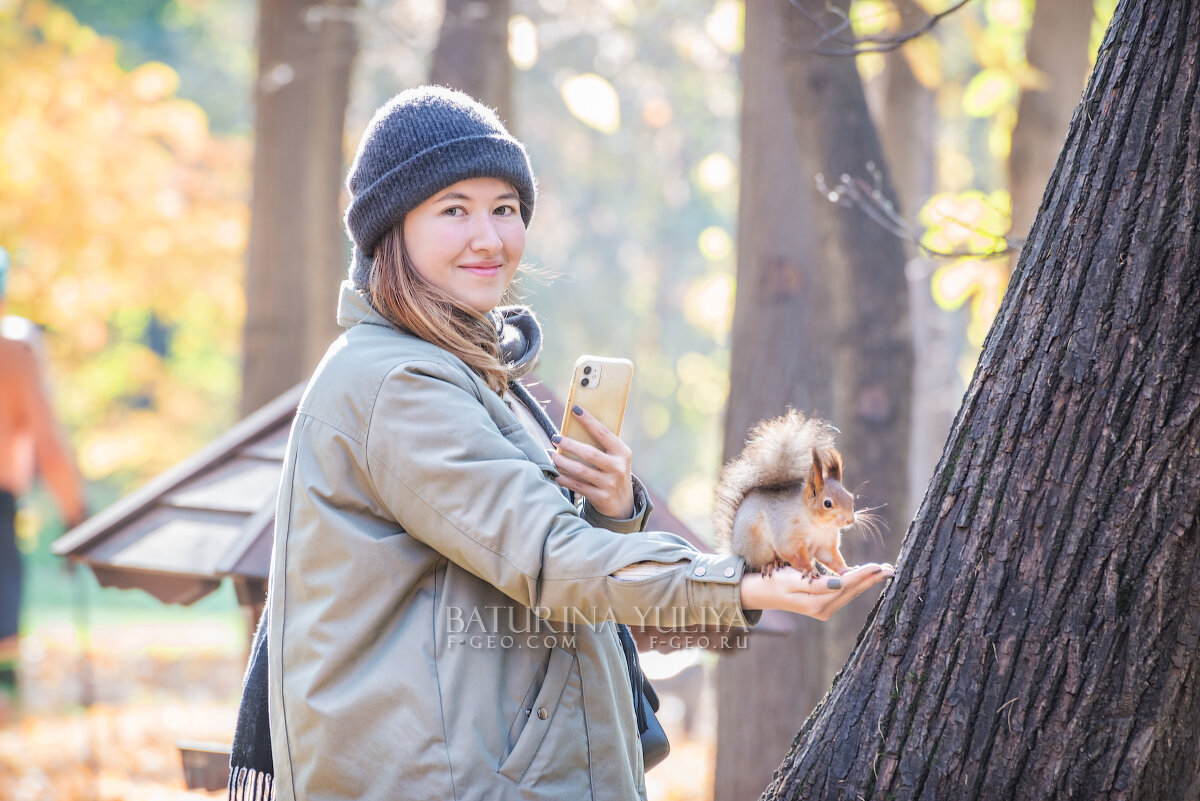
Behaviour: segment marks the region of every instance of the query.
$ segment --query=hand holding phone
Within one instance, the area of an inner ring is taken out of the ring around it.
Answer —
[[[629,519],[634,512],[630,448],[618,437],[632,379],[633,363],[627,360],[583,355],[576,363],[557,450],[550,455],[559,472],[558,484],[584,496],[596,511],[615,519]],[[573,412],[577,407],[581,414]]]

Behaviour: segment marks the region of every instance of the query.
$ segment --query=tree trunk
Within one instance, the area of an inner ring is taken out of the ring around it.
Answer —
[[[250,413],[308,376],[338,331],[335,313],[338,287],[346,272],[345,236],[340,219],[339,200],[344,175],[343,126],[356,39],[351,17],[358,0],[259,0],[259,78],[256,85],[254,184],[246,282],[247,312],[244,334],[242,415]]]
[[[873,504],[883,503],[895,544],[905,527],[907,439],[912,379],[901,244],[857,211],[832,205],[815,190],[815,173],[865,175],[867,161],[882,169],[882,159],[853,60],[805,56],[792,47],[813,39],[812,29],[788,28],[799,15],[785,2],[746,3],[738,286],[732,334],[731,389],[726,419],[725,460],[740,453],[747,429],[756,421],[783,413],[789,405],[826,417],[839,426],[848,482]],[[717,799],[742,799],[757,795],[795,736],[785,721],[801,718],[816,704],[852,646],[854,632],[797,618],[792,635],[751,637],[749,649],[722,656],[717,673],[719,727],[715,793]],[[889,559],[897,548],[851,534],[844,545],[849,562]],[[865,617],[870,600],[843,615]]]
[[[1009,177],[1012,200],[1012,234],[1020,238],[1029,231],[1066,135],[1072,113],[1078,104],[1088,75],[1090,34],[1094,15],[1094,0],[1042,0],[1036,3],[1032,26],[1027,38],[1026,57],[1030,65],[1044,74],[1046,84],[1038,89],[1031,88],[1023,91],[1019,102],[1017,123],[1013,131],[1009,163]]]
[[[1093,74],[956,423],[932,489],[905,542],[895,578],[825,703],[805,724],[766,798],[845,799],[1200,799],[1200,681],[1200,593],[1200,342],[1200,4],[1192,0],[1123,0],[1113,18]]]
[[[508,53],[508,21],[511,15],[511,0],[493,0],[489,3],[478,0],[446,0],[445,12],[433,58],[430,76],[430,82],[460,89],[496,111],[509,130],[513,131],[511,64]]]
[[[833,404],[828,413],[844,432],[838,439],[846,458],[846,474],[862,500],[887,506],[881,513],[897,545],[911,518],[907,506],[907,463],[912,395],[912,356],[902,242],[857,210],[848,210],[822,199],[816,205],[813,221],[822,258],[814,282],[828,282],[832,291],[832,309],[798,308],[800,314],[828,315],[823,322],[830,324],[811,345],[833,351],[833,373],[804,375],[804,382],[832,382]],[[800,154],[809,176],[821,171],[832,181],[842,174],[867,178],[870,164],[884,176],[883,195],[894,202],[879,140],[868,111],[859,74],[852,59],[807,55],[792,49],[782,66],[790,97],[790,110],[800,141]],[[795,47],[814,40],[812,26],[788,3],[782,3],[784,39]],[[852,536],[846,550],[859,555],[859,562],[896,553],[896,548],[861,547]],[[819,13],[829,2],[808,0],[810,13]],[[849,0],[832,3],[848,14]]]

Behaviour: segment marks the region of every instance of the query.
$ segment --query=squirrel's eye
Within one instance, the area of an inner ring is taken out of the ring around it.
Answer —
[[[827,508],[832,508],[833,506],[833,502],[829,499],[825,499],[824,503],[824,507]]]

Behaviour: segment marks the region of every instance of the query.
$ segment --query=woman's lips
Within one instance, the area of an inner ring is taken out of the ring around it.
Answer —
[[[501,268],[501,264],[497,263],[482,263],[478,264],[467,264],[461,265],[461,268],[480,276],[488,277],[498,274]]]

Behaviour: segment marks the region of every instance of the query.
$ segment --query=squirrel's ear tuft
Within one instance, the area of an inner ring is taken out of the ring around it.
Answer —
[[[812,493],[814,497],[822,491],[824,487],[824,478],[823,474],[824,470],[820,454],[816,448],[812,448],[812,463],[808,477],[808,490]]]
[[[843,463],[839,452],[835,449],[830,449],[827,453],[827,459],[824,463],[824,469],[827,477],[837,481],[841,483]]]

